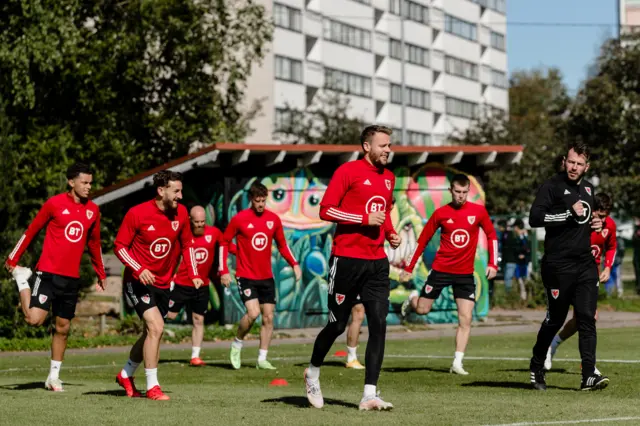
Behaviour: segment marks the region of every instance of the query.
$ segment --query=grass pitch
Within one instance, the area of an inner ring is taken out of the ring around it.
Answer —
[[[257,347],[243,350],[243,368],[238,371],[230,369],[227,350],[203,350],[202,357],[210,364],[196,369],[188,365],[189,351],[163,351],[158,374],[163,390],[173,399],[164,402],[125,398],[123,391],[115,384],[115,376],[127,358],[128,353],[91,353],[68,355],[60,374],[65,386],[65,393],[48,392],[42,388],[50,367],[48,357],[32,356],[0,357],[0,409],[2,424],[121,425],[127,424],[144,425],[210,424],[293,425],[419,424],[440,425],[557,424],[574,424],[579,421],[601,424],[640,424],[639,394],[640,372],[640,328],[599,330],[598,353],[598,368],[612,380],[607,390],[594,392],[580,392],[580,368],[577,336],[561,345],[553,369],[547,376],[549,388],[545,393],[529,389],[528,361],[536,334],[472,337],[464,365],[471,375],[459,376],[448,373],[453,353],[452,338],[421,340],[388,341],[379,387],[383,398],[396,406],[392,412],[359,412],[357,408],[363,389],[364,372],[344,369],[344,359],[329,356],[321,374],[321,383],[326,405],[322,410],[308,408],[301,375],[310,357],[312,345],[281,345],[270,348],[269,359],[278,367],[277,371],[256,370]],[[285,387],[269,387],[273,378],[285,378],[290,384]],[[145,388],[144,370],[139,368],[137,382],[141,389]],[[360,348],[360,360],[364,362],[364,341]],[[336,344],[331,353],[346,347]]]

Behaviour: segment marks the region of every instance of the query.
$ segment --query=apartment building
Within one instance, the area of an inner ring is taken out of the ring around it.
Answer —
[[[249,83],[248,100],[262,99],[262,114],[252,124],[256,131],[247,141],[254,143],[274,143],[274,130],[289,118],[284,109],[287,104],[302,111],[312,105],[321,91],[327,88],[342,92],[350,99],[351,114],[369,123],[383,124],[394,128],[398,143],[405,145],[443,145],[452,133],[468,128],[475,118],[487,111],[506,111],[508,107],[508,87],[506,37],[506,0],[260,0],[273,17],[275,26],[273,41],[264,64],[254,69]]]

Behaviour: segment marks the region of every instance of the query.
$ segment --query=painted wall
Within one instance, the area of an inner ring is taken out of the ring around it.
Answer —
[[[260,178],[270,191],[266,207],[281,216],[290,248],[302,266],[303,280],[295,282],[292,270],[273,245],[272,266],[277,287],[277,300],[275,324],[277,328],[299,328],[325,325],[327,318],[327,276],[334,224],[319,220],[319,205],[328,181],[317,177],[309,169],[301,168]],[[403,244],[396,250],[385,247],[391,262],[391,287],[389,324],[400,324],[400,306],[412,289],[419,289],[423,286],[439,245],[440,233],[435,235],[415,269],[413,281],[403,285],[398,282],[400,268],[414,250],[419,235],[428,219],[438,207],[450,202],[449,179],[458,171],[438,164],[427,164],[413,172],[403,167],[394,169],[396,180],[395,194],[396,202],[392,215],[393,225],[403,238]],[[222,190],[215,189],[206,208],[208,222],[212,224],[226,214],[230,217],[249,205],[246,191],[256,178],[250,178],[230,190],[229,206],[225,206]],[[212,289],[212,314],[218,312],[224,323],[236,323],[245,312],[236,287]],[[475,319],[486,316],[489,308],[488,285],[485,274],[488,257],[486,237],[482,230],[474,267],[477,286]],[[412,322],[437,323],[457,322],[456,308],[450,289],[446,289],[435,303],[433,311],[427,316],[412,315],[407,319]],[[473,176],[469,200],[484,205],[484,193],[479,182]],[[229,268],[233,275],[235,269],[235,258],[230,255]],[[185,188],[185,198],[189,193],[189,181]]]

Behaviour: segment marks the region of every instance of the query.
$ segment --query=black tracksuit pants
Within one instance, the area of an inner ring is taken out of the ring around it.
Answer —
[[[596,361],[596,350],[597,340],[595,316],[599,289],[599,277],[597,265],[593,259],[574,261],[553,262],[543,259],[541,266],[541,274],[547,295],[547,315],[540,328],[530,364],[531,371],[537,371],[543,368],[544,363],[548,349],[554,337],[565,323],[570,305],[574,306],[575,313],[579,335],[579,348],[582,361],[582,372],[583,378],[593,375]]]

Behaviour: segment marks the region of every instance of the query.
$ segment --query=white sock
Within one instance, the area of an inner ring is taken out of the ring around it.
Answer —
[[[268,350],[259,349],[259,353],[258,362],[262,361],[266,361],[267,360],[267,356]]]
[[[59,374],[61,367],[62,361],[59,361],[51,360],[49,378],[52,379],[59,379]]]
[[[23,290],[27,290],[31,288],[30,287],[28,281],[24,282],[20,282],[16,281],[16,283],[18,290],[19,293],[23,291]]]
[[[201,347],[192,347],[192,353],[191,357],[192,359],[201,357],[200,356]]]
[[[464,356],[464,352],[462,352],[456,351],[454,354],[454,364],[458,364],[461,365]]]
[[[320,367],[316,367],[311,364],[310,363],[307,372],[307,377],[312,380],[317,380],[319,379],[320,371]]]
[[[145,369],[145,373],[147,384],[147,391],[151,389],[156,386],[159,386],[159,384],[157,376],[157,368],[149,369]]]
[[[121,376],[124,378],[128,378],[133,377],[134,374],[140,363],[134,362],[133,361],[129,359],[121,371]]]
[[[232,347],[238,349],[242,349],[243,345],[243,340],[241,340],[236,337],[232,343]]]
[[[375,396],[376,394],[376,386],[374,385],[366,385],[364,386],[364,390],[363,397],[365,398],[371,396]]]
[[[357,355],[356,353],[357,347],[351,347],[347,346],[348,351],[348,355],[347,362],[351,362],[357,360]]]
[[[561,339],[559,335],[556,335],[553,340],[551,345],[552,351],[553,352],[555,352],[557,348],[562,342],[563,341],[562,338]]]
[[[16,266],[13,271],[12,274],[16,282],[17,287],[19,292],[30,288],[28,281],[32,274],[32,271],[28,268],[23,267],[19,266]]]

